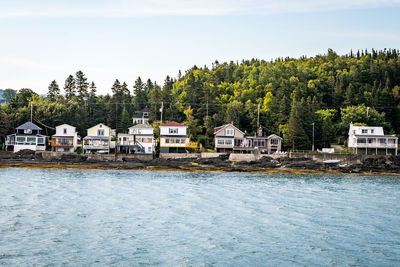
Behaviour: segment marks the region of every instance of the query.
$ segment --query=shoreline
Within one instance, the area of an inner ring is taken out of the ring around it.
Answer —
[[[266,173],[289,174],[325,174],[348,175],[387,175],[396,176],[400,175],[400,171],[396,172],[384,171],[364,171],[346,172],[338,170],[316,170],[308,169],[286,168],[244,168],[230,169],[214,167],[202,168],[183,166],[179,168],[175,168],[163,166],[148,166],[144,167],[122,166],[119,164],[102,164],[102,162],[96,163],[84,164],[52,162],[10,162],[6,163],[2,162],[0,165],[0,169],[14,168],[35,169],[77,170],[103,170],[150,171],[193,172],[224,172],[247,173]]]
[[[211,158],[144,158],[144,159],[124,157],[117,158],[89,157],[85,155],[75,154],[47,154],[26,150],[15,153],[9,152],[0,152],[0,168],[27,168],[58,169],[106,170],[130,170],[165,171],[206,172],[224,172],[267,173],[300,174],[344,174],[387,175],[400,175],[400,156],[359,156],[349,155],[342,157],[334,161],[328,159],[325,163],[326,157],[316,157],[305,154],[292,157],[286,157],[274,158],[266,156],[260,158],[256,160],[246,161],[230,161],[227,155]]]

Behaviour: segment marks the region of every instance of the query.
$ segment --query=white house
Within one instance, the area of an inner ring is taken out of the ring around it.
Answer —
[[[135,111],[135,113],[132,118],[134,126],[136,124],[148,124],[150,109],[146,107],[145,108],[139,111]]]
[[[48,140],[48,136],[42,135],[42,129],[33,123],[31,122],[26,122],[16,128],[16,133],[6,136],[6,150],[12,148],[14,152],[17,152],[24,149],[27,149],[35,151],[42,151],[46,150],[46,145]]]
[[[385,135],[382,127],[360,126],[356,126],[351,123],[349,129],[348,148],[352,153],[370,155],[387,155],[391,154],[393,155],[397,155],[398,142],[398,138],[394,135]]]
[[[51,144],[52,148],[53,151],[62,152],[74,152],[77,147],[78,143],[78,135],[75,127],[67,124],[61,124],[63,125],[56,126],[56,134],[52,136]]]
[[[160,153],[186,153],[186,149],[196,149],[198,145],[196,142],[191,142],[189,137],[187,137],[187,126],[182,124],[172,121],[159,126],[160,130]]]
[[[120,153],[127,153],[154,154],[155,152],[155,144],[153,132],[154,130],[150,125],[146,124],[139,124],[129,128],[129,134],[121,133],[118,134],[117,151]]]
[[[283,138],[275,134],[272,134],[267,137],[267,148],[268,154],[272,154],[276,152],[280,152],[281,150],[282,142]]]

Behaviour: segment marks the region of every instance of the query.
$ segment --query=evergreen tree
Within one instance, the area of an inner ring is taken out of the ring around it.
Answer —
[[[134,95],[134,101],[136,110],[140,110],[144,108],[146,104],[146,99],[144,89],[144,85],[140,77],[138,77],[135,82],[134,87],[133,85],[134,91],[133,89]]]
[[[89,86],[90,91],[89,93],[90,97],[92,97],[96,96],[97,88],[94,82],[92,81],[90,84],[90,88]]]
[[[121,85],[118,79],[116,79],[111,89],[114,96],[118,96],[122,95]]]
[[[293,98],[292,106],[287,126],[286,136],[284,136],[284,140],[288,146],[290,146],[293,150],[298,149],[310,149],[310,141],[303,127],[302,119],[301,114],[302,116],[302,109],[301,103],[297,101]]]
[[[77,92],[80,99],[82,99],[87,98],[89,94],[88,91],[89,83],[88,83],[84,73],[82,71],[78,71],[76,74],[75,83]]]
[[[73,76],[71,75],[69,75],[65,82],[64,89],[66,98],[69,99],[73,98],[71,97],[74,96],[75,96],[76,90],[75,80]]]
[[[52,99],[53,100],[60,94],[60,90],[58,85],[56,81],[54,79],[50,84],[48,88],[48,92],[47,94],[48,98]]]
[[[132,123],[128,112],[126,108],[124,107],[121,114],[121,118],[119,122],[119,126],[117,130],[120,133],[126,133],[128,132],[128,128],[130,127]]]

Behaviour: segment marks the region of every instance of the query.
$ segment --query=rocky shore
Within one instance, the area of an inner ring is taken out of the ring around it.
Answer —
[[[42,154],[28,150],[24,150],[16,153],[0,151],[0,168],[14,167],[29,168],[49,168],[66,169],[70,168],[91,169],[110,169],[133,170],[160,170],[195,171],[217,171],[240,172],[274,172],[297,173],[383,173],[400,174],[400,156],[363,156],[359,162],[343,164],[340,162],[320,162],[304,157],[300,157],[294,158],[284,157],[276,159],[266,156],[257,161],[247,162],[232,162],[228,160],[228,155],[224,155],[217,158],[205,159],[168,159],[156,158],[150,161],[142,161],[138,159],[124,158],[120,161],[101,161],[90,159],[85,155],[73,154],[66,154],[54,159],[48,160],[43,159]]]

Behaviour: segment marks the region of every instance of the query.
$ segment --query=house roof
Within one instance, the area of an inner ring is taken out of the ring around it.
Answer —
[[[184,125],[174,121],[170,121],[170,122],[165,123],[159,126],[163,126],[167,127],[169,126],[182,127],[188,127]]]
[[[111,129],[109,130],[113,130],[111,128],[103,123],[99,123],[93,126],[88,128],[89,129],[93,128],[99,125],[103,125],[103,126]]]
[[[42,128],[38,127],[38,126],[31,122],[27,122],[21,125],[16,128],[18,130],[24,130],[28,129],[35,130],[42,130]]]
[[[268,136],[267,139],[276,138],[281,139],[282,141],[283,138],[275,134],[272,134]]]
[[[152,128],[150,125],[146,124],[139,124],[129,127],[129,129],[134,128]]]
[[[139,111],[135,111],[135,114],[131,117],[134,118],[148,118],[148,114],[150,111],[150,109],[146,107],[144,108],[143,109]],[[147,115],[143,115],[143,113],[147,113]]]
[[[84,140],[109,140],[109,137],[103,136],[88,136],[84,137]]]
[[[77,128],[68,124],[62,124],[57,126],[56,125],[56,129],[58,127],[66,126],[71,127],[75,129]]]
[[[222,130],[230,126],[231,126],[244,135],[245,133],[243,132],[231,123],[221,126],[217,127],[214,128],[214,134],[216,134]]]
[[[377,126],[356,126],[351,123],[349,129],[349,135],[355,134],[356,135],[364,135],[368,136],[375,135],[384,135],[384,132],[383,127]],[[366,133],[361,132],[366,129]]]

